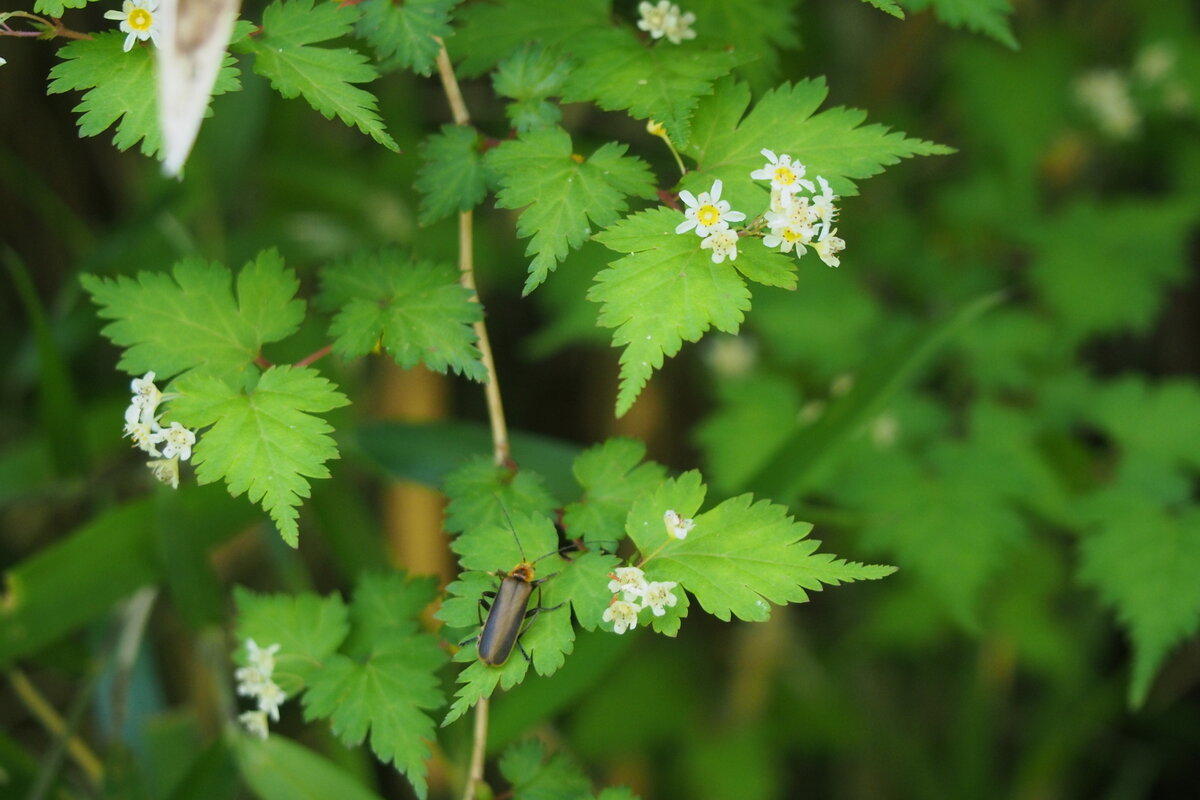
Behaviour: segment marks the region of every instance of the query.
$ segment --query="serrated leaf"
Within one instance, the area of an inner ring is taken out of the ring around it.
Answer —
[[[1172,516],[1136,492],[1113,489],[1091,499],[1085,515],[1096,529],[1081,541],[1080,579],[1097,589],[1106,603],[1115,609],[1118,619],[1129,634],[1134,647],[1134,661],[1128,696],[1131,707],[1143,704],[1155,673],[1173,647],[1196,632],[1200,622],[1200,508],[1193,505]]]
[[[481,135],[473,127],[447,124],[421,142],[419,149],[420,165],[414,184],[421,194],[418,221],[423,225],[427,225],[453,213],[471,210],[483,200],[494,177],[483,157]]]
[[[737,54],[741,63],[737,71],[757,87],[764,88],[778,78],[780,59],[779,50],[800,48],[800,39],[796,32],[797,24],[795,6],[787,0],[757,0],[747,3],[730,3],[723,0],[689,0],[684,10],[695,13],[696,20],[693,26],[699,40],[710,46],[717,44],[727,47]]]
[[[493,77],[493,85],[497,94],[514,100],[506,108],[506,113],[519,134],[533,130],[557,126],[562,116],[559,107],[546,99],[558,95],[570,71],[566,61],[540,46],[530,45],[517,51],[499,65]]]
[[[290,0],[286,4],[277,0],[263,11],[262,35],[246,42],[243,46],[255,55],[254,71],[270,80],[272,86],[287,100],[301,96],[328,120],[336,116],[345,124],[354,126],[388,149],[398,151],[398,146],[387,132],[377,111],[378,103],[374,95],[353,85],[372,82],[379,75],[362,54],[348,48],[323,48],[310,45],[347,35],[361,14],[355,6],[324,2],[314,5],[313,0]]]
[[[122,276],[111,280],[84,274],[80,280],[100,308],[99,317],[114,320],[101,333],[124,349],[118,367],[134,375],[154,370],[159,380],[196,370],[231,383],[240,382],[250,371],[264,344],[280,340],[295,332],[304,316],[305,302],[294,298],[299,282],[275,250],[267,250],[245,266],[237,276],[236,299],[230,288],[232,276],[227,268],[195,258],[177,262],[171,274],[142,272],[134,279]]]
[[[365,0],[360,5],[362,16],[355,31],[371,45],[380,60],[394,59],[394,63],[422,75],[431,75],[440,47],[438,40],[451,37],[450,12],[459,0],[407,0],[401,4],[389,0]]]
[[[543,745],[538,740],[527,740],[509,748],[501,758],[499,766],[501,773],[512,785],[513,800],[580,800],[592,797],[590,782],[584,775],[580,767],[564,754],[558,752],[546,760]]]
[[[334,654],[345,639],[349,630],[347,608],[337,595],[321,597],[311,593],[260,595],[239,587],[234,590],[237,610],[238,663],[245,663],[244,641],[253,638],[262,649],[279,643],[272,679],[290,696],[295,696],[329,657]]]
[[[903,10],[895,0],[861,0],[884,12],[899,19],[904,19],[905,15]]]
[[[733,616],[750,622],[768,619],[771,604],[806,602],[810,592],[856,580],[879,579],[895,571],[894,567],[846,562],[831,555],[815,553],[820,542],[805,538],[813,526],[793,519],[785,508],[765,500],[754,502],[749,493],[733,498],[702,514],[696,514],[707,492],[697,471],[691,471],[667,481],[653,494],[644,496],[631,508],[626,529],[643,554],[658,553],[644,566],[649,580],[673,580],[693,595],[705,611],[727,621]],[[669,508],[696,522],[685,540],[669,539],[662,517]]]
[[[346,648],[351,655],[368,654],[373,644],[390,636],[405,636],[418,633],[420,629],[418,615],[433,602],[437,594],[437,580],[431,576],[407,578],[404,574],[395,572],[375,572],[363,574],[356,586],[350,611],[354,629],[353,641]]]
[[[1087,413],[1106,433],[1114,438],[1123,453],[1159,459],[1172,465],[1180,464],[1200,470],[1200,388],[1194,381],[1174,380],[1150,385],[1140,376],[1130,376],[1110,383],[1089,395]]]
[[[501,525],[505,523],[504,511],[548,515],[558,506],[558,502],[546,489],[542,477],[532,470],[513,470],[495,465],[491,459],[481,456],[466,461],[446,477],[444,491],[449,499],[446,509],[445,530],[455,533],[486,525]]]
[[[565,506],[563,513],[563,523],[569,536],[600,545],[613,552],[625,534],[624,525],[629,508],[637,497],[656,488],[665,477],[665,468],[654,462],[642,463],[646,450],[644,443],[635,439],[613,438],[580,454],[575,461],[572,471],[584,492],[583,499]]]
[[[731,334],[737,331],[750,304],[750,294],[735,267],[728,262],[713,264],[708,252],[700,249],[700,237],[674,234],[674,227],[683,219],[678,212],[662,207],[634,214],[596,236],[597,241],[625,255],[598,274],[587,298],[602,304],[597,324],[614,329],[613,346],[624,347],[620,360],[621,383],[615,410],[619,417],[629,409],[654,370],[661,366],[665,357],[677,354],[684,341],[697,342],[711,326]]]
[[[697,169],[689,173],[682,185],[694,191],[707,191],[715,178],[724,181],[722,199],[751,216],[769,205],[768,185],[750,179],[750,173],[767,163],[761,149],[788,154],[806,166],[808,177],[824,176],[839,196],[858,194],[854,180],[871,177],[903,158],[954,152],[945,146],[910,138],[879,124],[863,125],[866,115],[863,111],[838,107],[815,113],[829,93],[823,78],[782,85],[766,93],[747,114],[751,93],[746,85],[730,80],[722,81],[710,97],[702,98],[697,106],[691,140],[682,150],[697,161]]]
[[[609,29],[594,31],[573,45],[572,53],[579,62],[564,87],[562,99],[566,102],[592,101],[606,111],[626,110],[637,119],[654,120],[664,125],[672,141],[679,147],[689,142],[692,117],[700,98],[713,93],[715,82],[730,72],[739,62],[738,56],[726,50],[712,50],[691,42],[676,46],[646,46],[630,29]]]
[[[497,3],[478,3],[467,6],[460,16],[463,25],[455,37],[448,42],[456,59],[462,58],[458,71],[462,75],[470,77],[482,74],[523,45],[532,42],[540,43],[552,52],[557,52],[611,25],[611,0],[579,0],[567,3],[551,0],[504,0]]]
[[[348,400],[313,369],[275,366],[265,371],[252,391],[244,392],[209,374],[189,374],[175,384],[178,395],[172,402],[169,415],[191,429],[213,426],[199,436],[193,459],[199,484],[223,480],[234,498],[245,492],[252,503],[260,503],[274,520],[283,539],[294,548],[298,543],[297,507],[310,493],[309,479],[329,477],[326,461],[339,457],[328,423],[314,415],[348,404]]]
[[[80,113],[78,134],[83,138],[97,135],[115,124],[114,145],[121,151],[141,142],[140,151],[147,156],[156,156],[161,148],[161,136],[157,119],[156,68],[152,47],[136,46],[128,52],[122,50],[126,34],[116,31],[97,33],[90,39],[72,41],[60,48],[58,54],[64,61],[51,68],[48,95],[80,90],[85,92],[83,99],[73,110]],[[212,90],[213,97],[242,88],[235,58],[226,54]]]
[[[444,702],[436,672],[447,660],[436,639],[430,635],[392,632],[378,639],[369,658],[361,663],[341,655],[333,655],[311,679],[303,700],[306,720],[328,717],[334,733],[345,744],[352,747],[360,745],[370,731],[371,749],[382,762],[391,762],[408,777],[418,797],[424,798],[427,793],[425,761],[431,756],[428,741],[434,738],[435,722],[424,710],[439,708]]]
[[[36,0],[34,7],[34,12],[54,18],[61,18],[66,9],[74,9],[83,8],[95,0]]]
[[[372,254],[360,252],[323,270],[321,306],[338,310],[330,327],[334,352],[346,358],[364,357],[380,344],[399,366],[409,368],[421,363],[435,371],[444,373],[449,369],[481,382],[487,379],[472,324],[482,318],[482,308],[473,299],[473,293],[460,284],[458,274],[453,268],[424,261],[415,262],[395,249]]]
[[[965,28],[973,32],[985,34],[1013,49],[1018,49],[1019,45],[1013,35],[1008,17],[1012,12],[1012,0],[902,0],[903,4],[914,12],[920,12],[931,6],[940,21],[954,28]],[[867,0],[874,4],[874,0]]]
[[[602,228],[614,223],[627,209],[626,196],[654,197],[655,191],[649,166],[639,158],[625,155],[627,145],[610,142],[602,146],[586,159],[574,154],[570,137],[561,127],[534,131],[488,152],[487,163],[497,174],[501,188],[497,196],[497,206],[504,208],[523,208],[517,227],[520,237],[532,237],[525,255],[534,255],[523,293],[528,294],[544,281],[571,249],[578,248],[592,232],[592,225]]]

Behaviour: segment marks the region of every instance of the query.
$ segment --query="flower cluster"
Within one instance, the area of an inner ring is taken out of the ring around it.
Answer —
[[[119,29],[127,35],[123,47],[124,52],[130,51],[136,41],[145,41],[149,39],[158,46],[159,21],[155,14],[158,9],[158,0],[124,0],[121,11],[107,11],[103,16],[107,19],[120,21]]]
[[[649,33],[653,39],[659,39],[665,36],[672,44],[680,44],[685,40],[695,39],[696,34],[690,27],[696,20],[695,14],[688,12],[682,12],[679,6],[667,0],[661,0],[655,4],[643,1],[639,3],[638,10],[641,17],[637,24],[638,28]]]
[[[194,432],[175,422],[164,428],[160,423],[159,404],[170,397],[164,396],[154,383],[155,373],[151,371],[131,382],[132,400],[124,415],[125,424],[124,435],[130,437],[135,447],[155,457],[147,464],[153,471],[156,478],[174,488],[178,487],[179,462],[189,460],[197,438]]]
[[[821,176],[816,176],[816,183],[805,178],[806,167],[787,154],[777,155],[768,148],[761,151],[768,163],[749,174],[752,179],[770,181],[771,195],[769,210],[741,233],[732,229],[729,224],[747,219],[743,212],[732,210],[728,202],[720,199],[723,185],[721,180],[714,180],[711,190],[694,197],[690,191],[681,191],[679,195],[685,206],[685,220],[674,229],[678,235],[694,230],[702,239],[700,248],[711,251],[713,263],[737,260],[739,235],[755,234],[765,226],[769,232],[762,235],[764,245],[788,253],[794,250],[799,258],[811,247],[824,263],[832,267],[840,266],[839,253],[846,247],[833,225],[838,215],[837,198],[829,183]]]
[[[610,574],[609,591],[614,593],[613,600],[603,614],[603,621],[612,623],[616,634],[621,634],[636,627],[639,612],[649,609],[658,617],[665,615],[667,607],[673,607],[679,602],[673,591],[678,583],[673,581],[647,581],[643,570],[637,567],[621,567]]]
[[[274,657],[280,648],[279,644],[273,644],[267,648],[260,648],[253,639],[246,639],[247,666],[238,668],[235,673],[237,695],[255,698],[258,709],[244,712],[238,718],[248,731],[254,735],[264,739],[268,736],[268,717],[273,721],[279,721],[279,707],[286,699],[287,695],[271,679],[275,664]]]
[[[816,184],[805,178],[806,167],[786,154],[779,155],[768,149],[762,149],[761,154],[768,160],[765,165],[750,174],[753,179],[770,181],[771,193],[770,209],[765,215],[765,221],[770,232],[762,238],[764,245],[771,248],[778,247],[784,254],[795,250],[798,257],[803,256],[809,246],[815,251],[824,263],[831,267],[839,266],[840,260],[837,254],[845,248],[845,242],[835,235],[837,231],[832,226],[839,211],[833,202],[838,199],[825,179],[817,175]]]
[[[723,186],[722,181],[718,179],[713,184],[709,192],[703,192],[697,197],[685,190],[678,195],[686,207],[684,214],[686,219],[675,228],[675,234],[683,234],[693,230],[701,237],[701,248],[711,250],[713,263],[722,263],[727,257],[731,262],[737,259],[738,234],[730,228],[730,223],[745,220],[745,213],[732,210],[728,202],[720,199]]]

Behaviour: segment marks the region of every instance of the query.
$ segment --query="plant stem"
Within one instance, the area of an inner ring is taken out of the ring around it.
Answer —
[[[8,672],[9,681],[18,699],[56,740],[65,741],[67,752],[88,778],[93,786],[101,785],[104,775],[104,769],[100,760],[82,739],[71,733],[70,728],[61,716],[21,671],[16,668]]]
[[[483,365],[487,373],[485,390],[489,420],[492,433],[494,460],[497,466],[511,466],[510,447],[496,368],[485,323],[480,319],[474,326]],[[476,704],[472,752],[462,800],[474,800],[477,783],[482,782],[488,730],[488,698],[483,698]],[[470,125],[470,117],[444,44],[439,38],[440,49],[437,58],[438,73],[456,125]],[[458,218],[460,282],[479,301],[474,274],[473,253],[473,211],[461,211]]]
[[[294,364],[295,368],[302,368],[308,366],[327,355],[332,351],[332,345],[327,345],[317,350]]]

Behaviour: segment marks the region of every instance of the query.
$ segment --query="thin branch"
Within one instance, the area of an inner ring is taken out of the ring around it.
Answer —
[[[295,368],[302,368],[308,366],[327,355],[332,351],[332,344],[322,347],[294,364]]]
[[[440,47],[437,59],[438,72],[452,112],[455,123],[459,125],[467,125],[471,120],[454,73],[453,68],[443,42],[439,37],[434,37]]]
[[[488,730],[488,722],[489,702],[488,698],[483,698],[476,704],[472,754],[466,784],[462,800],[474,800],[477,784],[483,780],[484,757]]]
[[[101,761],[82,739],[71,733],[69,726],[53,707],[41,694],[24,673],[17,669],[13,669],[8,672],[9,681],[17,697],[25,707],[56,740],[65,740],[67,752],[88,778],[94,786],[101,786],[104,776],[104,769]]]

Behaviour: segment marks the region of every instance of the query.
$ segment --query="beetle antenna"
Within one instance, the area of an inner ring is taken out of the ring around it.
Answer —
[[[516,532],[515,527],[508,512],[499,495],[494,492],[492,492],[506,520],[512,534],[518,546],[521,556],[522,562],[526,562],[527,559],[524,553],[522,544]]]

